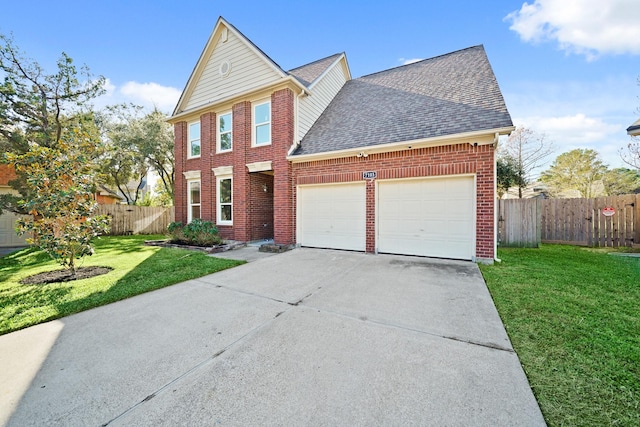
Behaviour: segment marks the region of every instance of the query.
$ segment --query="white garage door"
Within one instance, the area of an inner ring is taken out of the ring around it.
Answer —
[[[474,234],[475,230],[474,211],[474,179],[470,176],[458,177],[436,178],[389,181],[379,181],[377,202],[378,228],[377,248],[380,252],[471,260],[474,253]]]
[[[25,236],[21,237],[18,237],[15,231],[15,223],[20,217],[10,212],[5,211],[0,217],[0,246],[5,247],[18,246],[22,246],[26,245]]]
[[[297,211],[298,219],[298,242],[303,246],[364,251],[366,239],[366,208],[365,185],[362,181],[357,183],[303,186],[298,187]]]

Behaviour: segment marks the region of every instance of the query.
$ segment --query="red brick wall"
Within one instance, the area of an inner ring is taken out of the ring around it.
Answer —
[[[251,148],[252,116],[252,104],[248,101],[239,102],[232,107],[233,121],[233,148],[231,152],[216,154],[216,116],[213,112],[204,114],[200,117],[201,125],[201,158],[187,159],[187,122],[181,122],[175,125],[176,185],[176,220],[185,222],[187,205],[186,183],[182,173],[186,171],[201,170],[201,210],[203,219],[216,221],[216,178],[210,169],[225,166],[233,166],[233,226],[217,226],[223,238],[244,241],[274,237],[276,242],[282,244],[290,244],[295,242],[293,186],[290,163],[286,159],[287,153],[293,142],[294,136],[294,94],[289,88],[274,92],[271,96],[272,120],[272,144]],[[274,176],[265,178],[248,172],[246,164],[271,160]],[[266,194],[262,189],[262,183],[266,179],[269,190]],[[277,208],[274,221],[274,201]]]
[[[200,175],[201,185],[200,193],[201,201],[201,217],[206,220],[215,221],[215,177],[213,176],[212,167],[213,159],[216,147],[216,113],[209,112],[200,116],[201,132],[201,150],[200,165],[201,177]]]
[[[272,105],[272,134],[273,156],[274,184],[274,243],[279,244],[293,244],[295,240],[295,197],[294,184],[292,178],[292,164],[285,158],[294,141],[294,93],[287,88],[273,93],[271,97]]]
[[[387,179],[467,174],[475,174],[477,178],[476,199],[476,258],[494,259],[494,149],[490,144],[474,147],[467,143],[455,145],[407,150],[392,153],[372,154],[365,158],[354,157],[293,164],[292,174],[295,179],[295,185],[345,182],[362,180],[362,171],[377,171],[377,179]],[[375,186],[372,181],[366,184],[367,214],[366,225],[367,229],[366,250],[372,253],[375,249]]]
[[[0,185],[7,186],[8,186],[9,181],[16,179],[16,175],[15,170],[12,166],[4,164],[0,164]]]
[[[179,122],[174,125],[174,146],[175,168],[174,196],[175,216],[175,221],[186,223],[187,219],[186,206],[186,182],[183,173],[185,170],[186,154],[187,122]]]

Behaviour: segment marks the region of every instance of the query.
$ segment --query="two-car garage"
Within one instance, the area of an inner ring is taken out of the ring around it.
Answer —
[[[377,180],[375,187],[375,206],[368,207],[374,211],[375,225],[375,247],[377,252],[472,260],[474,255],[475,241],[475,181],[473,175],[387,180]],[[298,186],[297,209],[298,242],[303,246],[364,251],[366,247],[367,224],[366,186],[364,181],[348,183]]]

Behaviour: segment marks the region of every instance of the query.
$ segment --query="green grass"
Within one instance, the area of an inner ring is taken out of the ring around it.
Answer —
[[[0,258],[0,335],[46,321],[58,318],[198,277],[238,265],[244,262],[209,257],[204,252],[143,246],[144,240],[163,238],[160,236],[120,236],[116,237],[103,237],[95,241],[95,254],[80,261],[78,266],[104,266],[114,268],[109,273],[91,278],[63,283],[55,283],[43,285],[23,285],[19,283],[20,279],[42,272],[61,268],[43,252],[32,248],[25,249]]]
[[[605,251],[558,245],[544,245],[539,249],[500,249],[499,256],[503,262],[492,266],[481,266],[481,270],[547,422],[551,426],[640,426],[640,258],[609,256]]]

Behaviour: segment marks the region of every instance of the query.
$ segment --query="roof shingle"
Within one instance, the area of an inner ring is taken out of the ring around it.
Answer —
[[[311,84],[332,64],[343,54],[338,53],[327,57],[293,69],[288,72],[288,74],[292,75],[307,87]]]
[[[512,126],[512,121],[483,47],[477,46],[365,76],[347,82],[307,133],[294,155],[305,155],[436,137],[481,130],[486,130]]]

